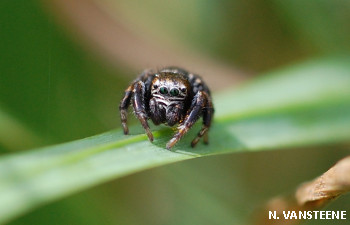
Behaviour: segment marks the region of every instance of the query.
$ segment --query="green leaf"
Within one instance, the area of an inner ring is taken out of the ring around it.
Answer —
[[[214,124],[210,132],[210,143],[207,147],[201,143],[193,149],[188,145],[200,127],[200,122],[189,133],[172,151],[165,150],[165,145],[173,133],[168,127],[152,127],[155,138],[154,143],[150,143],[139,125],[130,128],[131,135],[126,136],[119,130],[113,131],[81,140],[55,146],[7,155],[0,159],[0,222],[4,223],[34,208],[49,202],[107,181],[133,173],[158,166],[202,156],[243,151],[254,151],[311,146],[320,146],[325,143],[334,144],[349,142],[350,138],[350,68],[347,59],[330,59],[311,62],[274,73],[263,75],[256,79],[243,85],[239,88],[219,93],[214,96],[214,102],[216,111]]]
[[[26,145],[26,147],[30,146],[31,148],[36,147],[40,144],[46,143],[39,138],[37,134],[36,134],[28,128],[26,127],[14,118],[10,116],[8,112],[5,112],[4,107],[0,104],[0,145],[4,146],[8,150],[14,150],[23,149]],[[20,139],[22,141],[16,141]]]

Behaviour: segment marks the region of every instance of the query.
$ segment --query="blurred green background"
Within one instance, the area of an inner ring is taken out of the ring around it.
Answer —
[[[78,28],[73,18],[66,16],[64,5],[70,5],[69,1],[52,1],[19,0],[0,2],[0,153],[4,154],[82,138],[120,127],[117,109],[123,90],[141,69],[142,62],[135,59],[135,66],[98,50],[101,44],[88,38],[89,32]],[[329,149],[294,150],[226,155],[193,160],[146,171],[105,184],[41,207],[9,224],[218,224],[236,224],[248,221],[252,212],[271,197],[291,191],[299,184],[322,173],[349,151]],[[147,1],[106,0],[93,2],[80,0],[75,2],[72,12],[85,2],[92,4],[109,18],[122,25],[140,39],[160,41],[163,50],[167,51],[167,46],[180,46],[228,65],[233,65],[248,75],[242,76],[249,80],[252,76],[295,62],[317,57],[348,54],[350,46],[350,2],[345,0],[320,0],[298,1],[292,0],[244,0],[200,1],[196,0],[162,1],[151,0]],[[346,203],[350,200],[347,195],[328,207],[335,209],[349,209]],[[96,24],[89,24],[89,29],[97,31]],[[317,220],[310,223],[323,224],[327,222]],[[95,18],[93,14],[87,16],[90,20]]]

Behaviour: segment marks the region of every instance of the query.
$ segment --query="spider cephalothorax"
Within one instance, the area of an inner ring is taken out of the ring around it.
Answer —
[[[151,119],[156,126],[163,123],[169,126],[173,126],[178,123],[178,131],[171,140],[167,143],[166,148],[169,149],[173,147],[193,125],[197,121],[200,116],[203,116],[203,125],[197,136],[191,143],[192,147],[196,145],[201,137],[204,136],[204,143],[208,143],[208,133],[214,111],[211,99],[210,92],[208,88],[201,78],[197,75],[192,74],[182,69],[174,67],[168,67],[156,72],[150,70],[146,70],[126,89],[125,94],[120,104],[121,121],[125,134],[128,134],[127,119],[127,109],[131,101],[133,104],[134,112],[136,116],[140,121],[146,132],[150,141],[153,141],[153,136],[146,120]]]

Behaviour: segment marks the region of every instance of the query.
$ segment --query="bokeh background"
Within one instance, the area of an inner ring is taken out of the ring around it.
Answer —
[[[0,155],[82,138],[120,127],[117,107],[124,89],[136,75],[146,68],[158,68],[168,65],[178,65],[200,74],[204,77],[215,92],[238,85],[244,81],[287,65],[318,57],[349,54],[350,45],[350,2],[345,0],[312,0],[306,1],[284,0],[224,0],[220,1],[196,0],[161,1],[157,0],[140,1],[114,0],[54,0],[48,1],[26,0],[0,1]],[[239,224],[248,222],[255,211],[272,197],[292,191],[298,184],[318,176],[348,152],[317,148],[227,155],[192,160],[150,170],[107,183],[41,207],[9,224]],[[327,207],[333,210],[347,210],[348,195]],[[310,221],[311,224],[324,224],[328,221]]]

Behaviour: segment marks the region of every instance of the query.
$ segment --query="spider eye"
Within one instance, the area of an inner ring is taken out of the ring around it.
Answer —
[[[153,85],[153,88],[156,89],[158,88],[158,85]]]
[[[177,96],[179,94],[179,90],[176,88],[174,88],[170,90],[170,94],[173,96]]]
[[[168,93],[168,89],[166,87],[162,87],[159,89],[161,94],[167,94]]]
[[[186,92],[186,88],[181,88],[181,92]]]

